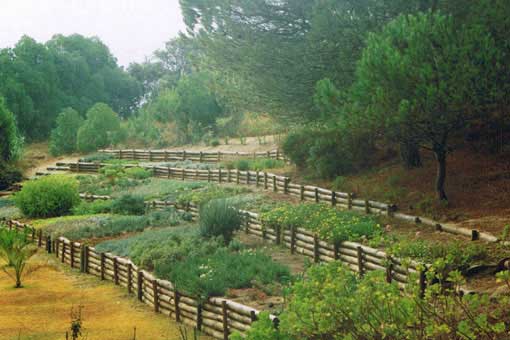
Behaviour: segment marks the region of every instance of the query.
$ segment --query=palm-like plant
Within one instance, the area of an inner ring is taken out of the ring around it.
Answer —
[[[0,229],[0,258],[6,263],[1,267],[4,273],[15,281],[15,288],[21,288],[22,286],[21,280],[25,271],[26,265],[28,260],[35,252],[35,248],[30,246],[28,238],[28,230],[21,232],[14,230]]]

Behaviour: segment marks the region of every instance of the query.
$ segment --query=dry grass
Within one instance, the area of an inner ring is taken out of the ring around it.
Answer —
[[[161,315],[156,315],[149,307],[139,303],[132,297],[128,297],[126,291],[109,283],[100,282],[97,278],[65,269],[55,261],[53,257],[40,253],[30,260],[30,266],[39,266],[39,269],[26,278],[23,289],[14,289],[12,283],[4,274],[0,272],[0,339],[27,339],[50,340],[63,339],[70,326],[70,312],[73,307],[83,306],[82,314],[84,331],[84,340],[133,340],[134,327],[136,327],[136,340],[160,340],[179,339],[178,324]]]

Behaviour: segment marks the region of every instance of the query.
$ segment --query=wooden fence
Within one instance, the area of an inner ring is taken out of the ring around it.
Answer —
[[[34,241],[39,248],[44,248],[48,253],[53,254],[64,264],[88,274],[98,277],[102,280],[112,281],[116,285],[126,288],[129,293],[134,295],[142,302],[152,307],[155,312],[164,314],[175,320],[196,328],[206,334],[218,339],[228,339],[229,335],[234,332],[245,333],[258,318],[260,311],[236,302],[222,298],[211,298],[204,300],[179,292],[171,282],[159,279],[146,271],[142,270],[129,259],[119,257],[109,253],[101,253],[92,247],[60,237],[52,240],[50,235],[45,235],[42,231],[17,221],[6,221],[7,228],[28,231],[30,239]],[[276,316],[270,315],[273,324],[277,327],[279,322]]]
[[[287,161],[287,159],[279,149],[265,152],[231,152],[219,151],[215,152],[207,151],[184,151],[153,150],[121,149],[117,150],[109,149],[99,150],[98,152],[110,155],[118,159],[133,160],[156,162],[183,161],[190,160],[196,162],[201,162],[212,163],[240,159],[249,159],[266,158]]]
[[[144,168],[152,171],[155,177],[172,179],[206,181],[211,182],[253,185],[264,189],[297,197],[302,201],[325,203],[345,209],[355,210],[369,214],[384,214],[402,221],[432,228],[436,230],[468,237],[474,240],[482,240],[488,242],[499,242],[498,238],[491,234],[474,229],[463,228],[451,224],[438,222],[428,218],[400,213],[395,205],[369,200],[358,199],[351,193],[340,192],[313,186],[292,183],[289,177],[274,174],[260,171],[241,171],[237,169],[210,169],[206,170],[155,166],[144,166]],[[107,164],[84,162],[58,163],[56,169],[75,172],[97,172]],[[134,167],[137,165],[125,165],[125,167]]]

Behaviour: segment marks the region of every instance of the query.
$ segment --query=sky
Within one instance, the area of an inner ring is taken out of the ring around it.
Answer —
[[[120,65],[128,66],[130,62],[141,62],[155,50],[164,47],[164,43],[177,35],[180,30],[185,29],[181,14],[178,0],[0,0],[0,48],[11,47],[25,34],[40,42],[45,42],[58,33],[66,35],[78,33],[88,37],[97,36],[106,44],[117,59]]]

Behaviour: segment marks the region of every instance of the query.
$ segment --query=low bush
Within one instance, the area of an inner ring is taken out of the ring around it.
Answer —
[[[229,244],[232,239],[234,232],[239,229],[242,221],[241,215],[237,209],[229,204],[225,199],[216,199],[210,201],[202,206],[200,210],[200,233],[203,237],[210,238],[221,236],[226,244]]]
[[[97,200],[89,202],[82,200],[79,204],[72,209],[73,215],[92,215],[104,213],[110,213],[112,209],[112,202],[114,201],[108,200]]]
[[[332,207],[322,204],[303,204],[295,205],[287,204],[272,209],[261,214],[261,219],[264,225],[269,226],[280,226],[287,229],[293,227],[304,228],[318,234],[322,239],[337,242],[349,240],[352,241],[364,241],[381,235],[384,232],[375,217],[361,214],[350,211],[342,211]]]
[[[427,263],[434,263],[438,261],[442,263],[450,269],[457,269],[462,270],[479,261],[487,257],[487,251],[484,246],[476,244],[468,244],[459,241],[447,242],[438,242],[422,240],[412,240],[404,239],[397,242],[389,248],[389,252],[393,255],[400,258],[411,258],[417,260],[421,260]]]
[[[59,176],[46,176],[42,178],[31,181],[25,183],[21,191],[15,195],[16,206],[22,211],[25,216],[32,217],[46,217],[61,216],[70,212],[80,201],[78,190],[78,182],[73,178],[57,175]]]
[[[281,168],[285,166],[285,161],[268,158],[261,158],[257,159],[250,160],[242,159],[223,163],[223,166],[229,169],[237,169],[241,171],[245,171],[249,170],[254,171],[260,171],[264,170],[269,169]]]
[[[125,172],[128,178],[130,178],[140,180],[146,179],[152,177],[152,171],[150,170],[139,167],[132,167],[134,168],[129,168],[125,170]]]
[[[111,209],[112,213],[126,215],[144,215],[146,206],[145,205],[144,198],[141,196],[126,194],[114,200],[111,205]]]
[[[187,215],[179,212],[172,208],[169,208],[164,210],[152,212],[143,216],[115,216],[101,215],[71,216],[46,222],[42,227],[54,236],[64,236],[70,239],[75,240],[118,236],[125,233],[138,232],[144,231],[148,227],[160,228],[162,227],[175,226],[188,219]]]
[[[491,299],[485,294],[458,294],[457,290],[465,282],[457,271],[444,280],[450,283],[453,288],[445,288],[439,284],[430,284],[422,298],[416,286],[412,282],[405,292],[401,291],[396,283],[386,283],[384,271],[374,271],[360,277],[338,262],[312,266],[301,281],[296,282],[288,291],[286,309],[279,315],[280,325],[278,330],[271,330],[269,322],[261,317],[251,328],[244,339],[252,340],[325,339],[402,339],[406,340],[423,339],[506,339],[510,330],[510,318],[507,311],[510,306],[510,297],[506,294],[497,299]],[[507,272],[497,276],[509,286],[510,276]],[[428,278],[436,277],[436,273],[430,271]],[[232,339],[241,339],[237,334]]]
[[[185,204],[189,202],[199,205],[204,204],[214,199],[228,198],[252,192],[249,188],[234,186],[236,187],[228,187],[211,184],[196,190],[190,191],[180,194],[177,198],[178,203]]]
[[[99,153],[94,153],[81,158],[80,160],[83,162],[92,162],[103,163],[103,162],[115,159],[114,155],[106,153],[101,153],[97,152]]]
[[[288,134],[283,143],[282,147],[283,151],[288,158],[297,166],[302,169],[307,168],[307,161],[310,155],[310,149],[314,144],[316,133],[315,129],[309,128],[302,128],[293,130]]]

